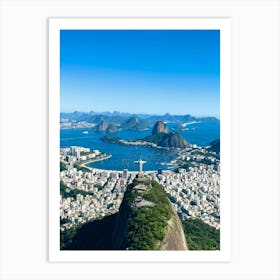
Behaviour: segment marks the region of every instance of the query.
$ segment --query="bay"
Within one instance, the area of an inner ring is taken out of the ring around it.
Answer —
[[[170,162],[176,158],[176,152],[162,149],[157,149],[149,147],[133,146],[126,146],[118,144],[108,143],[103,142],[101,139],[107,133],[101,133],[95,132],[91,129],[66,129],[60,131],[60,147],[81,146],[89,148],[93,150],[99,150],[100,152],[113,155],[110,159],[87,164],[90,166],[96,168],[110,170],[120,170],[127,169],[130,171],[138,171],[138,166],[133,162],[141,159],[147,161],[143,166],[143,171],[163,169],[165,170],[171,168]],[[168,123],[169,131],[176,131],[182,135],[188,141],[192,144],[196,144],[200,146],[205,146],[214,140],[220,138],[220,122],[202,122],[187,125],[188,130],[180,131],[175,129],[177,124]],[[152,129],[141,131],[123,130],[113,134],[116,136],[126,140],[139,139],[151,134]],[[84,134],[83,131],[88,131],[88,134]]]

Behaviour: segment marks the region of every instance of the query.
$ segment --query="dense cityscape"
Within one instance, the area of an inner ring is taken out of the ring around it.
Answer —
[[[105,160],[111,156],[105,154],[100,151],[78,146],[73,146],[60,149],[60,163],[61,167],[60,176],[60,207],[61,231],[73,228],[84,223],[110,215],[119,211],[119,208],[128,185],[132,183],[138,172],[130,171],[126,169],[119,171],[90,168],[86,164],[94,161]],[[178,150],[178,158],[172,163],[173,167],[178,166],[173,170],[166,170],[148,171],[144,172],[146,176],[162,185],[170,200],[174,208],[182,219],[197,218],[214,227],[219,229],[220,225],[220,184],[219,159],[214,152],[210,153],[205,148],[195,145],[191,145],[190,147]]]

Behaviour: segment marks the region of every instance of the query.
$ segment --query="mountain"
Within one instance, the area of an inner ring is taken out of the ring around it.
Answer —
[[[182,223],[167,197],[162,186],[146,177],[142,174],[137,177],[127,188],[122,202],[119,209],[119,212],[105,217],[99,220],[95,220],[81,226],[74,230],[71,229],[60,233],[60,246],[61,250],[188,250],[184,229]]]
[[[183,136],[175,132],[169,133],[167,127],[165,123],[161,121],[158,121],[154,126],[152,131],[152,135],[143,138],[138,140],[156,144],[156,145],[161,147],[178,148],[186,148],[190,146],[190,144],[185,140]]]
[[[164,122],[160,121],[158,121],[154,126],[152,131],[152,135],[154,135],[160,133],[168,133],[168,129],[166,124]]]
[[[106,132],[108,127],[108,125],[106,121],[102,120],[101,121],[98,125],[97,124],[94,128],[94,130],[98,132]]]
[[[127,117],[120,115],[113,115],[99,114],[96,114],[92,115],[88,115],[87,118],[84,119],[84,121],[86,121],[90,123],[94,123],[97,124],[101,122],[103,120],[107,122],[108,123],[112,123],[118,125],[119,125],[128,119],[127,118]]]
[[[113,133],[118,131],[118,128],[116,124],[109,124],[106,130],[108,132]]]
[[[190,146],[189,142],[186,141],[183,136],[175,132],[171,132],[173,133],[160,133],[151,135],[141,139],[143,141],[150,142],[156,144],[161,147],[178,148],[186,148]]]
[[[112,237],[112,248],[118,250],[188,250],[182,224],[177,214],[173,209],[164,191],[162,186],[155,182],[150,180],[143,175],[139,175],[127,189],[116,218],[116,221]]]
[[[108,132],[113,133],[118,131],[118,128],[116,124],[112,123],[108,124],[105,120],[101,120],[99,124],[94,127],[93,130],[97,132]]]
[[[215,139],[217,140],[212,141],[210,144],[209,150],[216,152],[217,154],[220,153],[220,139]]]
[[[60,118],[61,118],[77,121],[83,121],[87,119],[89,114],[87,113],[75,111],[71,113],[60,113]]]
[[[126,121],[123,123],[122,123],[121,127],[122,129],[131,130],[142,130],[147,128],[147,127],[143,121],[140,121],[138,117],[132,117],[130,118]]]
[[[184,123],[196,121],[208,121],[219,122],[218,118],[212,117],[194,117],[188,114],[184,115],[172,115],[168,113],[163,115],[141,114],[136,114],[124,113],[116,111],[112,112],[98,112],[90,111],[89,113],[76,111],[71,113],[60,113],[60,117],[64,119],[68,119],[70,121],[74,120],[75,121],[86,121],[92,123],[98,124],[102,119],[109,123],[113,123],[117,125],[125,124],[129,119],[134,118],[138,118],[141,124],[143,121],[146,127],[153,127],[154,123],[160,121],[172,123]]]
[[[184,123],[188,122],[197,121],[197,118],[194,117],[188,114],[186,115],[173,115],[166,113],[168,114],[162,115],[152,115],[144,120],[150,125],[153,124],[158,121],[160,121],[172,123]]]

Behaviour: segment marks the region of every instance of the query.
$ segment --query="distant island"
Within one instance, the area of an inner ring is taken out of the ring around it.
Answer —
[[[127,141],[113,135],[112,134],[106,135],[102,138],[101,139],[105,142],[121,144],[126,145],[140,145],[149,146],[157,148],[157,147],[164,148],[185,148],[190,147],[190,143],[185,140],[184,137],[179,134],[175,132],[168,133],[168,129],[165,123],[161,121],[158,121],[154,126],[152,132],[152,134],[148,136],[141,139],[136,139],[131,141]]]
[[[93,128],[94,131],[99,132],[107,132],[112,133],[116,132],[120,130],[143,130],[148,129],[144,121],[140,121],[139,118],[136,117],[132,117],[130,118],[122,123],[123,124],[113,123],[109,123],[103,119],[94,127]]]
[[[134,117],[129,118],[128,120],[124,122],[121,126],[122,129],[131,130],[143,130],[148,129],[148,128],[144,121],[139,119],[139,118],[134,116]]]
[[[106,121],[102,120],[101,122],[94,127],[93,128],[94,131],[99,132],[108,132],[113,133],[118,131],[118,129],[117,125],[112,123],[108,124]]]
[[[184,138],[184,137],[177,133],[176,132],[168,133],[168,129],[165,123],[161,121],[158,121],[154,126],[152,131],[152,135],[146,137],[142,139],[137,140],[140,141],[144,141],[153,143],[160,147],[177,148],[186,148],[190,146],[189,142],[187,142]]]

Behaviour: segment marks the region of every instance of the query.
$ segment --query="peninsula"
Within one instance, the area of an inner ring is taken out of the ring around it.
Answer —
[[[114,135],[110,134],[103,137],[102,140],[105,142],[116,143],[126,145],[133,145],[137,146],[141,145],[144,146],[148,146],[156,148],[178,148],[183,149],[189,147],[190,147],[190,143],[185,140],[183,136],[182,136],[178,133],[174,132],[168,133],[168,129],[165,123],[161,121],[158,121],[154,126],[152,132],[152,134],[148,136],[141,139],[136,139],[131,141],[127,141],[123,139],[114,136]]]

